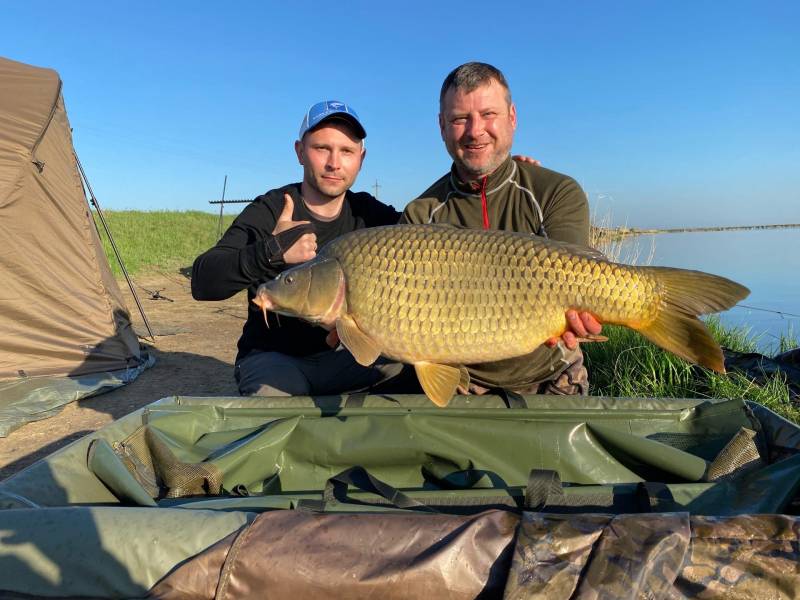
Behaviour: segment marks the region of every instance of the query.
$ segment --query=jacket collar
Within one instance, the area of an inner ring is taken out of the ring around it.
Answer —
[[[515,163],[509,155],[494,172],[489,175],[486,184],[486,194],[491,193],[506,183],[516,171],[517,167]],[[455,164],[451,166],[450,184],[455,190],[468,195],[479,195],[482,185],[482,178],[469,181],[463,181],[458,176]]]

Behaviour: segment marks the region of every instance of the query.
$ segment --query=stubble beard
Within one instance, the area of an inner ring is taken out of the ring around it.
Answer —
[[[459,171],[467,175],[469,179],[474,180],[491,174],[502,164],[508,155],[510,151],[495,151],[486,162],[476,164],[472,164],[462,157],[454,154],[453,159],[457,166]]]
[[[340,184],[333,185],[320,181],[315,177],[312,176],[307,183],[321,196],[329,200],[334,200],[342,196],[349,188],[346,181],[344,181]]]
[[[453,141],[452,144],[446,144],[447,149],[457,168],[457,170],[462,177],[466,176],[466,180],[470,181],[478,179],[491,174],[503,163],[510,153],[510,145],[506,148],[499,148],[495,145],[492,152],[486,159],[479,159],[469,160],[465,155],[467,151],[462,146],[460,141]]]

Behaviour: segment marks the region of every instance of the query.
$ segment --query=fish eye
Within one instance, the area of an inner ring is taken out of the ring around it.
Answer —
[[[288,284],[292,284],[294,281],[294,277],[290,275],[285,277],[285,283]]]

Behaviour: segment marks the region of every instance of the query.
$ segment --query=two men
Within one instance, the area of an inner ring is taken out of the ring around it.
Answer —
[[[464,226],[523,231],[588,246],[589,223],[586,196],[574,180],[526,161],[513,161],[510,155],[517,114],[502,72],[484,63],[467,63],[447,76],[440,95],[440,130],[454,162],[452,170],[407,207],[400,222],[418,223],[443,222]],[[325,102],[312,106],[303,121],[295,150],[304,170],[303,182],[270,191],[246,207],[217,245],[199,257],[193,266],[192,293],[197,300],[226,299],[246,287],[251,301],[258,285],[288,267],[314,257],[317,247],[342,234],[363,227],[397,223],[399,213],[365,193],[349,192],[363,161],[365,131],[353,110],[340,102]],[[402,366],[382,359],[368,369],[357,364],[346,349],[331,350],[324,330],[285,316],[267,328],[261,313],[249,302],[248,318],[238,345],[235,373],[242,395],[298,395],[342,393],[370,387],[399,375]],[[471,391],[478,394],[497,386],[528,393],[588,393],[588,384],[576,338],[600,332],[600,325],[588,314],[576,315],[573,310],[566,317],[571,330],[563,335],[563,345],[554,340],[525,357],[483,365],[470,365]]]

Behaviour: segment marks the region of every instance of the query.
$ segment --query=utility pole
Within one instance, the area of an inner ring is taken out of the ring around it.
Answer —
[[[375,184],[372,186],[374,190],[374,195],[377,200],[378,198],[378,191],[381,186],[378,184],[378,180],[376,178]]]
[[[220,203],[220,211],[218,224],[217,235],[218,240],[222,237],[223,223],[223,213],[225,200],[225,196],[227,181],[227,175],[225,175],[224,180],[221,202]]]

